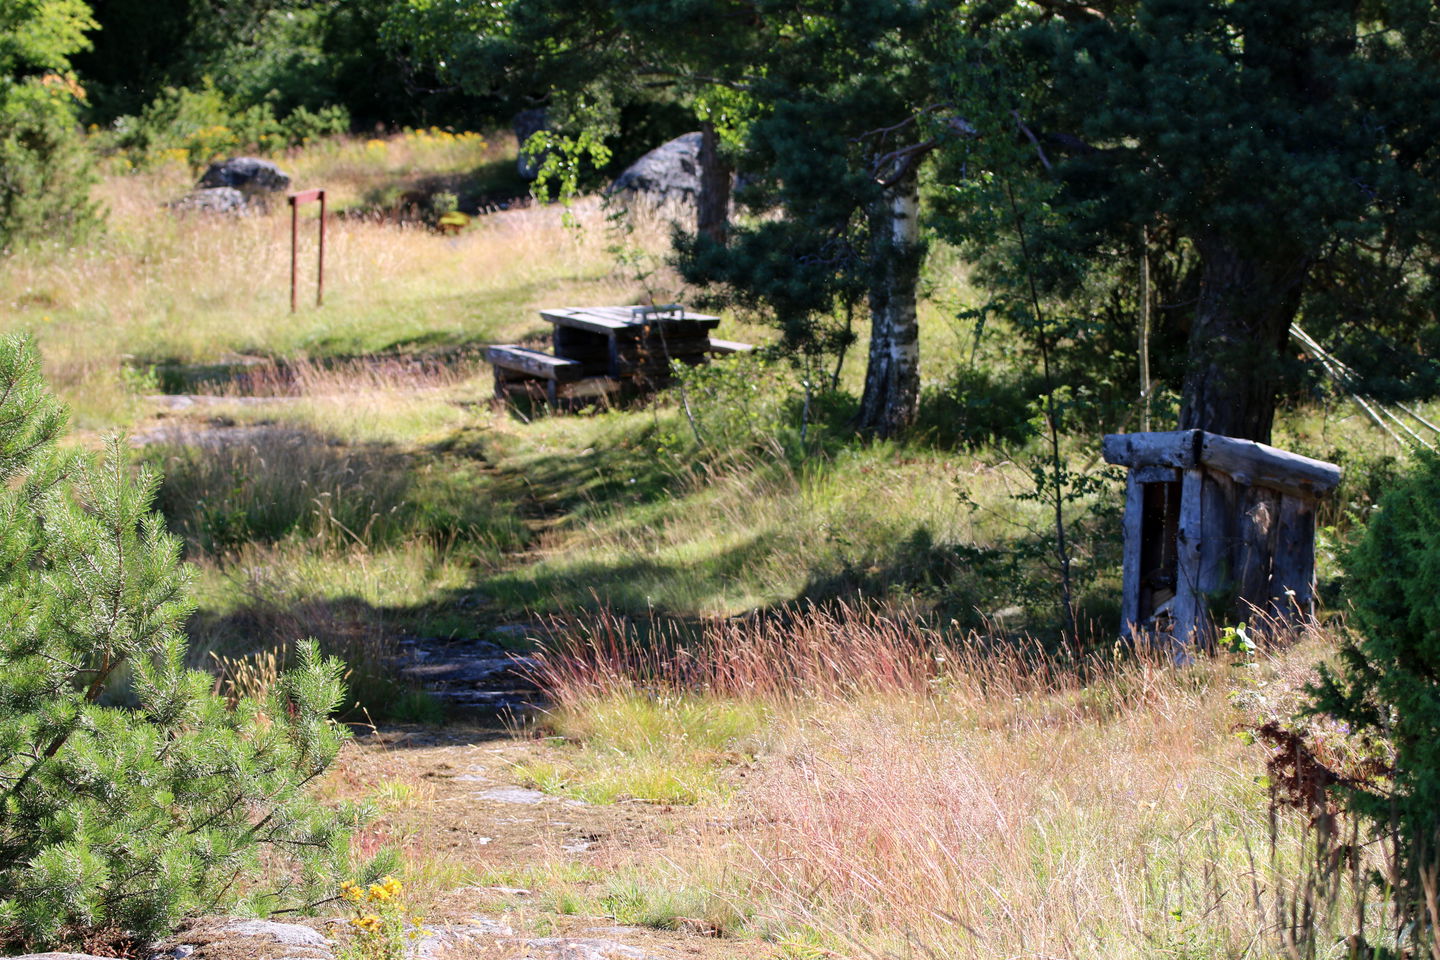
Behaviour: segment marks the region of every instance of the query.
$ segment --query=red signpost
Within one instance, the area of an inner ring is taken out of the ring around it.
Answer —
[[[298,209],[304,204],[318,200],[320,205],[316,306],[322,306],[323,300],[325,236],[326,192],[323,188],[297,192],[288,195],[287,199],[292,211],[291,238],[291,274],[290,291],[291,313],[296,312],[297,306]]]

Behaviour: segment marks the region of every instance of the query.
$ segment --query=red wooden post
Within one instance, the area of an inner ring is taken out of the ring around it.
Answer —
[[[317,280],[317,307],[323,306],[324,272],[325,242],[326,232],[326,197],[325,192],[322,188],[319,192],[320,213]]]
[[[290,283],[290,309],[293,314],[297,308],[296,298],[297,282],[298,227],[298,206],[295,201],[295,196],[288,197],[292,212],[291,233],[291,260]]]
[[[325,238],[326,192],[323,188],[297,192],[289,195],[287,199],[292,211],[291,236],[291,313],[296,312],[297,305],[298,208],[308,202],[318,200],[320,204],[319,238],[317,278],[317,306],[323,305],[323,282]]]

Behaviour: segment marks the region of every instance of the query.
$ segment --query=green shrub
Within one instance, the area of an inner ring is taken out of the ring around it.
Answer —
[[[812,369],[808,391],[805,371],[796,364],[763,351],[726,357],[693,367],[676,362],[672,365],[676,383],[669,395],[682,402],[694,427],[682,422],[658,438],[662,447],[669,449],[688,449],[698,433],[700,450],[690,455],[716,461],[739,454],[758,454],[798,461],[811,451],[833,447],[852,434],[849,424],[857,408],[853,397],[829,386],[827,373]]]
[[[1030,441],[1036,433],[1029,409],[1039,391],[1038,385],[1019,375],[998,376],[989,370],[972,366],[958,369],[947,382],[925,386],[916,429],[936,444],[947,447],[970,448],[992,445],[1019,447]]]
[[[312,642],[299,645],[296,669],[286,672],[262,700],[242,696],[232,706],[212,693],[213,677],[186,668],[182,624],[191,611],[190,570],[180,563],[180,545],[150,508],[158,480],[150,470],[132,471],[122,442],[112,439],[102,462],[58,450],[66,413],[45,390],[33,348],[21,338],[0,340],[0,693],[0,941],[34,947],[93,943],[98,935],[144,939],[165,931],[184,916],[221,909],[260,911],[309,903],[335,882],[336,866],[349,850],[342,819],[307,798],[304,787],[327,770],[346,734],[327,717],[344,699],[340,662],[321,657]]]
[[[1394,900],[1401,924],[1435,933],[1434,883],[1440,882],[1440,457],[1424,455],[1414,470],[1379,502],[1362,537],[1346,557],[1347,585],[1356,630],[1341,647],[1337,666],[1322,668],[1318,684],[1312,690],[1312,711],[1334,717],[1380,756],[1394,755],[1390,770],[1343,787],[1344,802],[1381,836],[1388,835],[1395,851],[1391,868]]]
[[[89,45],[84,34],[96,25],[87,6],[79,0],[51,0],[41,3],[0,3],[0,252],[18,242],[51,237],[71,241],[98,221],[95,205],[89,200],[93,164],[77,128],[75,109],[86,95],[69,68],[69,57]]]
[[[215,159],[245,151],[272,153],[321,137],[347,132],[350,118],[344,107],[326,106],[314,112],[302,106],[280,119],[267,102],[239,109],[208,81],[199,88],[168,87],[137,115],[118,118],[114,125],[114,144],[133,165],[142,167],[169,158],[182,159],[197,172]]]

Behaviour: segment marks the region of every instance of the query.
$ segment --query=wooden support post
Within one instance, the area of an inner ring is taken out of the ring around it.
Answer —
[[[286,197],[292,212],[291,227],[290,308],[292,313],[297,311],[298,266],[298,208],[308,202],[319,200],[320,205],[318,261],[317,274],[317,307],[323,305],[323,293],[326,205],[326,192],[323,188],[292,193]]]
[[[1315,569],[1314,554],[1315,524],[1314,501],[1286,496],[1281,502],[1279,527],[1274,550],[1271,585],[1274,602],[1283,618],[1313,619],[1315,608]]]
[[[1177,539],[1176,594],[1172,608],[1174,627],[1174,657],[1180,661],[1189,661],[1190,649],[1203,643],[1206,612],[1200,587],[1201,579],[1201,546],[1203,534],[1202,488],[1204,473],[1201,468],[1189,468],[1183,472]]]
[[[1202,596],[1202,608],[1206,618],[1200,623],[1205,632],[1204,640],[1208,645],[1211,625],[1208,598],[1221,596],[1228,591],[1232,574],[1233,516],[1236,487],[1227,476],[1205,468],[1200,488],[1201,528],[1200,557],[1196,580],[1197,592]]]
[[[319,201],[320,207],[319,220],[318,258],[317,271],[317,295],[316,304],[318,308],[323,305],[326,227],[326,194],[323,189],[319,191]]]
[[[1123,635],[1134,637],[1140,625],[1139,604],[1139,590],[1142,547],[1141,527],[1143,512],[1143,485],[1137,478],[1135,469],[1127,473],[1126,501],[1122,523],[1124,532],[1122,578],[1122,599],[1121,622]]]
[[[291,211],[291,256],[290,279],[290,310],[293,314],[297,309],[297,271],[298,249],[298,207],[292,195],[289,200]]]

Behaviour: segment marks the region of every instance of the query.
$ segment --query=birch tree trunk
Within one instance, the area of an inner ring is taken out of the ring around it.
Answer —
[[[882,438],[899,435],[914,422],[918,406],[919,382],[919,353],[917,307],[918,275],[923,255],[918,226],[918,181],[912,173],[889,185],[870,212],[872,235],[872,276],[869,293],[871,321],[870,344],[864,391],[855,427],[861,432]]]

